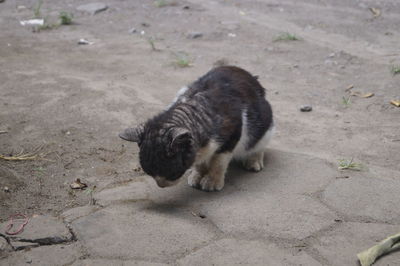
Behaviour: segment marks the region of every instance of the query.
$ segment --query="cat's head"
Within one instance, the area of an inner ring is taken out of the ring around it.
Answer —
[[[178,182],[179,178],[191,167],[195,159],[195,153],[193,139],[191,134],[187,129],[172,127],[168,128],[164,128],[163,127],[148,125],[141,125],[135,128],[129,128],[118,135],[123,139],[129,141],[136,142],[140,149],[139,158],[142,169],[149,175],[153,177],[157,183],[159,187],[166,187],[174,185]]]

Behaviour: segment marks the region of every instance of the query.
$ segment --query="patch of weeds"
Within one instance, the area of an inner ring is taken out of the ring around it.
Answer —
[[[173,2],[171,2],[164,0],[156,0],[155,2],[154,0],[154,5],[159,8],[169,6],[173,6],[177,5],[177,3],[172,1]]]
[[[347,96],[348,97],[344,96],[342,98],[342,102],[345,107],[346,107],[350,106],[351,102],[351,95]]]
[[[94,199],[93,195],[96,189],[96,186],[93,186],[93,188],[90,188],[86,190],[86,194],[89,195],[90,199],[89,200],[89,205],[94,205],[96,204],[96,200]]]
[[[394,75],[400,74],[400,65],[393,65],[391,68],[391,73]]]
[[[45,171],[46,170],[42,167],[37,167],[33,169],[36,176],[43,176]]]
[[[61,11],[59,15],[60,23],[62,25],[68,25],[72,24],[73,14],[63,11]]]
[[[34,11],[34,17],[36,18],[40,18],[41,16],[41,9],[43,2],[42,0],[39,0],[34,8],[33,13]]]
[[[156,51],[158,50],[155,45],[155,39],[153,37],[149,37],[148,39],[147,37],[147,41],[151,47],[152,51]]]
[[[362,165],[359,163],[355,163],[353,160],[353,158],[349,159],[351,160],[345,159],[339,159],[339,163],[338,168],[340,170],[346,170],[361,171],[362,169]]]
[[[274,39],[274,42],[283,41],[297,41],[301,40],[300,38],[293,34],[287,33],[283,33],[281,34]]]
[[[174,65],[175,65],[181,68],[184,68],[192,66],[191,61],[188,56],[189,55],[181,53],[179,54],[175,54],[176,58],[175,62],[174,60]]]

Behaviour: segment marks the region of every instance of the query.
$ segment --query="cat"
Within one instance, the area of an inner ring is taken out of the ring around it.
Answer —
[[[261,171],[264,166],[264,150],[272,134],[274,125],[271,106],[265,98],[265,90],[258,81],[257,77],[238,67],[232,66],[221,66],[211,70],[192,84],[180,90],[172,104],[165,110],[146,122],[134,128],[129,128],[118,135],[124,140],[136,142],[140,148],[139,157],[141,166],[145,173],[153,177],[160,188],[175,185],[188,169],[192,169],[188,179],[188,184],[193,187],[205,191],[220,191],[224,185],[225,173],[229,164],[232,159],[240,160],[245,168],[252,171]]]

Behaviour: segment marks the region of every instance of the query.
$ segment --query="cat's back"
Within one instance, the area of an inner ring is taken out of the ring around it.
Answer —
[[[253,101],[259,98],[265,98],[265,90],[258,81],[256,77],[255,77],[245,70],[234,66],[220,66],[222,67],[217,67],[211,70],[188,87],[188,89],[185,93],[186,98],[190,99],[200,95],[208,97],[212,99],[228,99],[232,100],[233,98],[240,99],[243,101]]]

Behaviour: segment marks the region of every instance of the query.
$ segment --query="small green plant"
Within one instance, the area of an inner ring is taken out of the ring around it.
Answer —
[[[73,14],[63,11],[61,11],[59,15],[60,23],[62,25],[68,25],[72,24]]]
[[[280,41],[296,41],[300,40],[300,38],[293,34],[287,33],[283,33],[281,34],[274,39],[275,42]]]
[[[89,201],[89,205],[94,205],[96,204],[96,200],[94,199],[93,195],[96,189],[96,186],[93,186],[93,188],[90,188],[86,190],[86,194],[88,194],[90,198]]]
[[[154,0],[154,5],[159,8],[169,6],[176,6],[177,4],[177,2],[173,1],[160,0],[156,0],[155,2]]]
[[[35,175],[38,176],[43,176],[45,171],[46,170],[42,167],[36,167],[35,169],[34,167]]]
[[[177,66],[181,68],[184,68],[192,66],[191,61],[188,56],[189,55],[182,53],[178,53],[180,54],[175,54],[176,58],[175,62],[173,63]]]
[[[40,18],[41,16],[41,8],[43,3],[42,0],[39,0],[34,8],[33,13],[34,11],[34,17],[36,18]]]
[[[154,0],[154,5],[157,7],[162,8],[160,7],[164,7],[168,5],[167,1],[163,0],[156,0],[155,2]]]
[[[353,160],[353,158],[349,159],[351,160],[345,159],[339,159],[339,164],[338,169],[341,170],[348,170],[361,171],[362,167],[363,166],[359,163],[355,163]]]
[[[155,45],[155,39],[152,37],[148,38],[147,37],[147,42],[150,44],[152,51],[156,51],[158,50]]]
[[[391,73],[394,75],[400,74],[400,65],[393,65],[391,68]]]
[[[348,97],[344,96],[342,98],[342,102],[345,107],[346,107],[350,106],[351,102],[351,95],[347,96]]]

